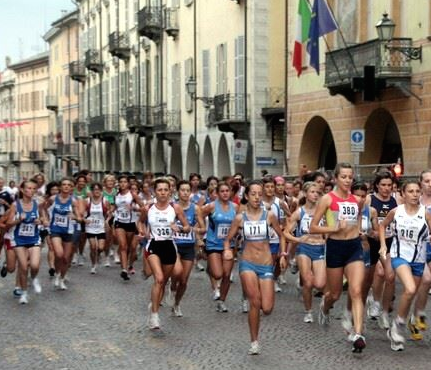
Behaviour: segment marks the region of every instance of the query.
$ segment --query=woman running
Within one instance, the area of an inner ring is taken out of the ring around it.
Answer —
[[[353,338],[352,352],[361,352],[366,345],[365,338],[363,334],[363,313],[364,307],[362,299],[362,288],[365,271],[362,247],[359,235],[359,200],[350,191],[353,180],[353,169],[349,163],[338,163],[335,168],[334,172],[337,188],[321,198],[314,213],[310,226],[310,233],[314,234],[319,233],[328,235],[326,246],[326,268],[328,290],[324,295],[321,302],[319,312],[319,324],[326,326],[329,322],[329,311],[333,304],[340,298],[343,288],[343,275],[346,276],[349,286],[348,290],[352,301],[352,312],[355,334]],[[324,215],[326,219],[326,226],[319,226]]]
[[[147,232],[149,241],[146,248],[148,264],[151,268],[154,280],[151,292],[151,301],[148,307],[148,315],[147,322],[150,330],[160,329],[159,307],[167,280],[171,277],[175,263],[177,259],[177,249],[173,239],[173,234],[176,232],[190,233],[191,229],[185,216],[183,211],[179,205],[170,203],[170,182],[165,178],[160,178],[155,180],[154,187],[156,199],[155,203],[145,207],[145,212],[142,212],[139,227],[140,234],[143,235],[145,224],[147,224]],[[183,226],[181,231],[176,222],[177,218]]]
[[[56,195],[51,196],[45,203],[44,209],[47,213],[52,204],[52,207],[50,222],[44,225],[49,225],[49,229],[51,240],[55,255],[55,262],[56,276],[54,282],[54,286],[63,290],[67,290],[64,279],[70,264],[73,251],[73,245],[72,245],[74,229],[72,221],[81,222],[83,218],[84,211],[81,204],[78,199],[74,198],[72,194],[74,183],[72,179],[68,178],[63,178],[60,183],[60,192]],[[48,219],[45,214],[45,219]]]
[[[322,290],[326,286],[325,255],[325,242],[324,237],[320,234],[310,234],[309,230],[311,221],[312,221],[318,200],[321,196],[321,192],[318,185],[313,182],[308,182],[304,184],[303,189],[305,196],[305,204],[299,208],[294,212],[289,220],[284,234],[287,240],[297,244],[296,249],[296,259],[302,281],[302,293],[305,310],[305,315],[303,320],[306,324],[314,322],[312,307],[312,289]],[[292,234],[296,228],[296,237]]]
[[[426,263],[426,243],[429,238],[431,226],[431,216],[426,210],[425,206],[420,204],[420,196],[421,192],[419,183],[412,181],[406,181],[402,187],[402,194],[404,203],[391,210],[384,220],[380,223],[379,233],[381,246],[380,251],[383,258],[388,258],[393,268],[401,282],[404,289],[398,306],[397,315],[387,332],[387,336],[391,342],[391,349],[395,351],[399,351],[404,349],[405,339],[403,335],[411,304],[417,291]],[[394,228],[394,236],[390,250],[390,259],[387,255],[387,247],[385,229],[393,222]]]
[[[202,218],[208,216],[209,222],[206,241],[206,252],[208,260],[210,276],[215,280],[221,279],[220,290],[220,296],[217,301],[216,310],[219,312],[228,312],[225,302],[230,286],[230,278],[234,263],[233,259],[231,260],[226,260],[222,258],[224,240],[228,234],[229,230],[237,212],[238,206],[230,201],[231,189],[227,183],[223,182],[219,182],[217,186],[217,192],[218,198],[214,201],[206,205],[202,209]]]
[[[130,185],[130,190],[132,194],[137,195],[137,199],[135,195],[132,204],[132,216],[131,221],[137,224],[140,218],[141,212],[145,204],[142,196],[140,184],[136,182]],[[129,274],[134,275],[136,271],[135,272],[134,264],[137,259],[137,247],[139,243],[138,233],[135,233],[134,237],[133,237],[131,245],[129,246],[128,257],[129,255],[128,270]],[[135,200],[138,199],[138,201]]]
[[[274,305],[274,269],[269,242],[269,231],[270,227],[277,233],[280,239],[281,256],[280,260],[281,268],[285,267],[287,254],[284,236],[276,216],[272,212],[261,208],[263,187],[260,181],[252,181],[245,189],[244,194],[247,201],[246,211],[236,215],[228,234],[224,242],[223,259],[232,263],[233,257],[231,246],[232,241],[240,229],[242,229],[244,242],[242,256],[239,266],[239,270],[242,286],[250,305],[248,318],[251,340],[251,345],[248,351],[249,355],[256,355],[260,353],[258,338],[260,319],[260,309],[266,315],[270,314]]]
[[[114,256],[114,251],[111,252],[111,248],[114,241],[113,224],[114,220],[112,212],[115,206],[115,197],[117,193],[117,189],[115,187],[115,176],[111,174],[107,174],[103,179],[103,198],[108,201],[110,205],[110,209],[111,213],[107,221],[105,246],[105,258],[104,267],[110,267],[110,257]],[[120,263],[119,262],[119,258],[117,253],[115,251],[116,262]]]
[[[23,182],[21,186],[21,191],[22,197],[12,204],[7,224],[12,227],[11,233],[12,237],[12,243],[18,262],[22,294],[18,303],[24,304],[28,303],[27,279],[29,266],[32,280],[32,285],[35,293],[40,294],[42,290],[38,277],[40,262],[40,244],[39,227],[42,223],[40,215],[38,203],[33,198],[36,193],[37,183],[31,180]]]
[[[177,188],[179,199],[178,204],[182,209],[187,219],[188,223],[192,228],[191,232],[186,233],[182,231],[174,233],[174,240],[177,246],[179,257],[176,262],[171,280],[170,289],[169,293],[174,301],[172,311],[175,317],[179,317],[183,316],[180,304],[182,298],[186,290],[189,277],[194,264],[195,252],[196,234],[200,235],[206,231],[205,225],[200,214],[200,207],[190,201],[190,197],[191,191],[191,187],[188,181],[183,180],[177,183]],[[177,225],[180,230],[184,227],[178,220]]]
[[[91,194],[86,201],[86,212],[85,225],[86,235],[90,245],[91,274],[96,274],[96,269],[99,257],[99,255],[105,250],[106,231],[107,227],[106,220],[110,215],[110,203],[102,196],[103,186],[99,183],[95,182],[90,185]]]

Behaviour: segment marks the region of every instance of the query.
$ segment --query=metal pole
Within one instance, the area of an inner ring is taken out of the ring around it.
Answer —
[[[197,13],[196,4],[197,0],[195,0],[193,5],[194,9],[193,18],[193,43],[194,47],[193,48],[194,52],[193,61],[193,76],[196,83],[196,89],[195,94],[192,95],[193,102],[194,116],[194,135],[195,143],[197,158],[197,168],[196,170],[198,174],[200,171],[200,148],[197,137],[197,98],[196,100],[197,94]]]
[[[288,122],[288,72],[287,68],[288,62],[288,31],[289,33],[288,17],[289,13],[288,8],[288,0],[285,0],[285,52],[284,75],[284,118],[284,163],[285,167],[284,171],[287,175],[289,172],[289,167],[287,155],[287,148],[289,141],[287,135],[289,135]]]

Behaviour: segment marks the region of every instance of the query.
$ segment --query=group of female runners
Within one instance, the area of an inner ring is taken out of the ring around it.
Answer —
[[[49,247],[48,258],[49,272],[57,289],[66,290],[67,272],[72,263],[74,253],[81,255],[87,239],[90,247],[91,274],[95,274],[104,254],[104,266],[109,267],[113,243],[118,244],[118,261],[121,267],[120,277],[127,282],[134,273],[138,246],[143,245],[143,274],[153,279],[147,321],[150,330],[156,331],[161,329],[159,311],[164,296],[175,317],[184,316],[180,305],[193,267],[202,252],[205,256],[217,312],[229,312],[227,301],[235,259],[240,258],[238,267],[245,303],[243,309],[248,315],[251,343],[248,354],[257,354],[261,351],[258,339],[261,312],[270,314],[274,306],[275,292],[282,291],[277,282],[283,282],[283,273],[289,264],[300,271],[298,285],[301,289],[305,312],[304,323],[314,323],[313,294],[322,296],[318,311],[319,325],[329,325],[330,310],[341,295],[346,281],[348,285],[348,298],[342,322],[351,342],[353,352],[361,352],[365,347],[364,326],[365,306],[369,318],[378,319],[380,326],[386,330],[392,349],[398,351],[404,348],[404,327],[408,327],[412,339],[419,340],[427,327],[425,309],[431,282],[431,249],[429,232],[431,224],[431,171],[423,171],[419,181],[404,182],[399,196],[393,193],[394,180],[390,172],[383,171],[376,174],[371,193],[365,183],[355,181],[352,167],[347,163],[340,163],[335,167],[333,183],[329,183],[322,172],[307,174],[300,190],[282,177],[265,177],[242,186],[240,174],[221,182],[214,176],[208,179],[206,192],[198,188],[202,178],[197,174],[191,174],[189,181],[178,181],[173,176],[144,181],[143,185],[126,175],[105,177],[103,183],[89,182],[88,173],[79,174],[77,181],[67,178],[47,184],[42,195],[40,181],[29,180],[22,183],[19,198],[6,206],[0,222],[7,258],[6,270],[12,272],[17,268],[15,293],[22,304],[28,303],[28,273],[29,269],[34,292],[38,294],[43,290],[38,279],[41,239],[45,239]],[[393,320],[389,321],[395,289],[395,275],[404,286]]]

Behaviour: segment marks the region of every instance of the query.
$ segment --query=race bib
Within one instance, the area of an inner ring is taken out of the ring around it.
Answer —
[[[356,204],[349,202],[339,202],[338,205],[339,207],[338,220],[344,220],[348,222],[355,222],[357,221],[358,213],[358,208]]]
[[[184,241],[188,241],[192,242],[194,240],[193,233],[193,232],[186,233],[182,232],[175,232],[174,237],[175,239]]]
[[[63,215],[55,214],[54,219],[54,224],[60,227],[67,227],[68,225],[68,216]]]
[[[21,223],[19,227],[18,234],[20,236],[28,237],[36,235],[35,234],[35,225],[33,224],[27,224]]]
[[[169,227],[157,227],[156,226],[155,231],[156,236],[164,239],[166,238],[170,238],[172,234],[172,229]]]
[[[120,222],[126,221],[124,222],[129,222],[129,221],[131,218],[131,213],[127,210],[122,210],[118,212],[118,218]]]
[[[258,221],[244,222],[244,235],[245,235],[247,239],[251,240],[256,239],[261,239],[266,237],[267,227],[266,221],[264,220],[260,220]]]
[[[229,232],[231,225],[232,224],[219,224],[217,228],[217,238],[220,239],[225,239],[227,236]]]

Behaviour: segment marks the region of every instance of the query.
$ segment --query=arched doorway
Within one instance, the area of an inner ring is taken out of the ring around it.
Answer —
[[[202,176],[205,178],[210,177],[208,176],[214,175],[214,158],[212,146],[209,136],[207,136],[205,140],[203,149],[202,172]]]
[[[134,171],[137,172],[142,172],[143,170],[142,150],[141,139],[139,136],[136,141],[135,151],[134,156],[135,154],[135,166]]]
[[[365,149],[363,153],[361,153],[361,164],[387,164],[396,163],[398,159],[404,160],[403,159],[402,145],[397,125],[391,114],[386,109],[378,108],[370,114],[365,125]]]
[[[186,166],[186,170],[185,177],[188,178],[189,174],[192,173],[197,173],[198,171],[198,158],[196,150],[196,144],[194,136],[190,136],[187,149]]]
[[[300,148],[299,163],[304,164],[311,170],[314,170],[318,168],[322,168],[331,170],[334,169],[337,162],[337,157],[335,144],[331,130],[326,120],[319,116],[314,116],[308,123],[304,131]]]
[[[223,176],[228,175],[232,175],[232,172],[230,166],[230,159],[229,152],[225,135],[223,134],[220,138],[218,152],[217,163],[217,167],[218,171],[217,173],[220,178]]]

